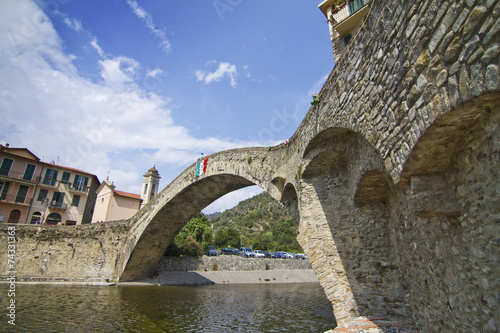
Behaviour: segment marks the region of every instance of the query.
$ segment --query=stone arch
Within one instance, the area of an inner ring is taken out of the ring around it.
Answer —
[[[388,226],[390,222],[389,197],[391,183],[380,154],[363,136],[351,130],[339,128],[330,128],[318,134],[305,149],[304,158],[306,166],[302,175],[300,204],[301,224],[299,238],[304,240],[305,248],[313,254],[309,255],[314,269],[320,272],[320,281],[333,305],[338,324],[348,322],[360,314],[379,315],[406,311],[403,288],[399,271],[396,266],[393,248]],[[376,289],[380,297],[377,301],[366,295]]]
[[[362,207],[366,205],[371,205],[375,204],[388,205],[390,194],[390,178],[387,173],[385,173],[379,170],[372,170],[365,173],[361,178],[357,186],[354,198],[354,203],[356,207]]]
[[[483,300],[496,298],[495,288],[483,288],[492,284],[500,274],[498,251],[498,232],[481,232],[497,230],[500,213],[498,206],[498,194],[500,171],[500,95],[491,94],[475,98],[438,117],[418,140],[405,164],[393,198],[398,204],[393,206],[395,238],[399,239],[396,250],[402,261],[412,257],[411,262],[404,266],[403,275],[409,290],[408,299],[419,328],[426,331],[454,330],[447,324],[456,320],[454,314],[465,304],[473,304],[481,310],[475,312],[477,323],[488,322],[489,318],[499,318],[500,310]]]
[[[287,183],[283,191],[282,197],[280,201],[285,208],[292,217],[293,218],[297,221],[299,221],[298,198],[295,186],[290,183]]]
[[[162,191],[144,211],[141,210],[130,236],[127,245],[129,258],[125,258],[123,271],[120,280],[126,281],[150,276],[159,260],[172,240],[187,222],[209,204],[228,193],[248,186],[259,185],[242,176],[229,174],[217,174],[202,178],[187,185],[169,197]]]

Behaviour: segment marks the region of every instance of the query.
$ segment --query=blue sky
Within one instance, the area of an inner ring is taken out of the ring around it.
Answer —
[[[220,0],[183,2],[171,0],[8,0],[0,3],[0,144],[10,143],[11,147],[25,147],[47,162],[53,161],[96,174],[102,182],[108,176],[120,190],[139,194],[143,175],[153,164],[160,171],[162,188],[200,156],[231,148],[274,145],[292,136],[310,107],[311,94],[320,90],[334,64],[326,19],[318,8],[319,1]],[[249,188],[221,199],[204,211],[208,213],[230,207],[248,196],[259,192],[259,188]]]

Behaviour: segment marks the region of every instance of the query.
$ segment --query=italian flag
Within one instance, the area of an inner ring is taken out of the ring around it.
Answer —
[[[208,157],[204,159],[197,162],[196,165],[196,176],[199,176],[205,173],[207,168]]]

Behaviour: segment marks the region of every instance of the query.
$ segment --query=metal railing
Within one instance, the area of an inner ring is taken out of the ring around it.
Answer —
[[[4,195],[0,195],[0,202],[12,203],[25,204],[29,204],[32,202],[33,198],[31,198],[24,196],[19,196],[15,194],[8,194]]]
[[[343,21],[356,12],[364,6],[370,1],[368,0],[354,0],[352,1],[346,1],[345,5],[341,8],[337,7],[337,11],[335,12],[331,12],[334,20],[335,20],[334,24],[337,24]]]
[[[64,203],[53,201],[51,202],[50,202],[48,207],[50,208],[59,209],[67,209],[67,207],[68,205]]]
[[[8,178],[14,180],[19,180],[29,182],[36,182],[38,177],[34,175],[29,176],[24,173],[25,172],[21,173],[16,171],[11,171],[13,170],[8,171],[4,170],[5,171],[0,173],[0,178]]]

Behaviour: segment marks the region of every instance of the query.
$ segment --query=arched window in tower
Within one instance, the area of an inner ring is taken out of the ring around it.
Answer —
[[[142,193],[146,194],[147,192],[148,184],[146,183],[144,187],[144,192]]]
[[[156,189],[156,185],[155,187],[156,184],[152,184],[151,191],[150,200],[154,198],[152,197],[154,197],[156,193],[155,194]]]

